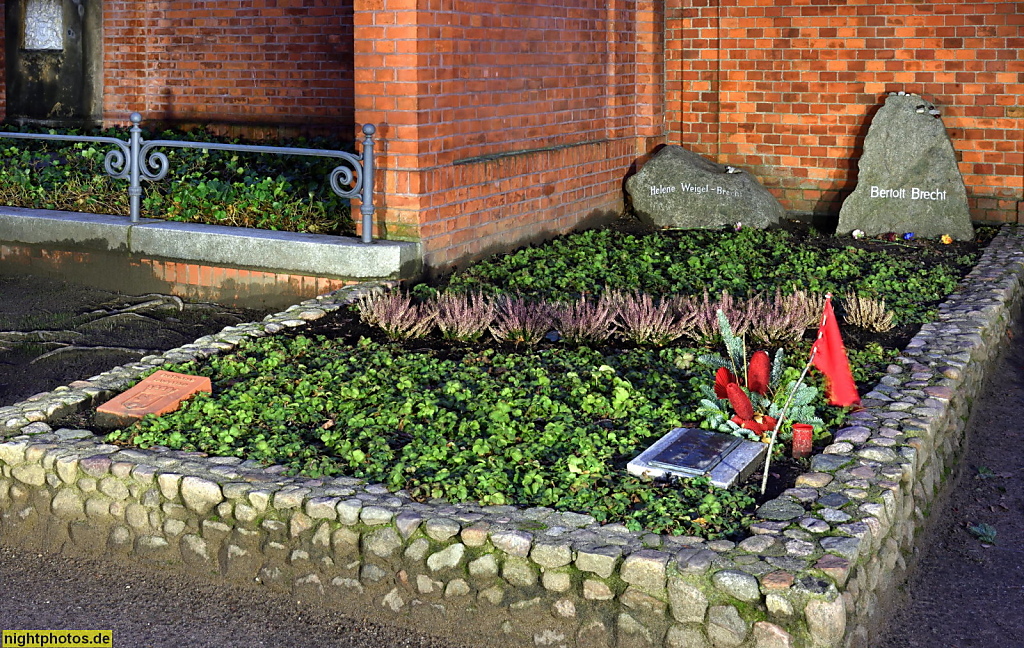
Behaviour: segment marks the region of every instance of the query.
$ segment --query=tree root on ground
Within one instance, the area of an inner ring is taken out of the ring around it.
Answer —
[[[121,352],[139,356],[140,357],[151,354],[159,354],[160,350],[143,349],[139,349],[127,347],[107,346],[65,346],[45,353],[33,359],[29,364],[34,364],[41,361],[54,358],[54,357],[71,352],[93,352],[97,351],[106,352]]]

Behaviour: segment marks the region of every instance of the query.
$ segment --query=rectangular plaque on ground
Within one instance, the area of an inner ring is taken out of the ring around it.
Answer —
[[[133,387],[107,402],[97,408],[94,422],[101,427],[117,427],[129,425],[149,414],[161,415],[176,410],[182,401],[199,392],[211,393],[211,382],[208,377],[188,375],[163,370],[159,370],[146,378]]]
[[[633,475],[661,478],[671,475],[684,478],[697,477],[707,475],[716,487],[729,488],[746,480],[763,461],[767,451],[767,444],[748,441],[731,435],[690,428],[677,428],[672,430],[628,464],[626,469]]]

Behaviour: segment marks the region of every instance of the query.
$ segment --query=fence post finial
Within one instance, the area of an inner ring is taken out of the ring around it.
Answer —
[[[142,189],[141,189],[140,166],[141,130],[140,125],[142,121],[141,113],[134,112],[128,117],[132,125],[130,131],[129,162],[129,189],[130,219],[133,223],[138,222],[140,218]]]
[[[362,230],[361,239],[363,243],[371,243],[374,211],[374,143],[373,136],[376,131],[375,125],[367,123],[363,125],[362,130],[364,137],[361,156],[362,166],[361,172],[362,178],[362,190],[360,211],[362,215]]]

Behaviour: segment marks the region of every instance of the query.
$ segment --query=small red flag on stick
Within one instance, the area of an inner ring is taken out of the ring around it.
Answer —
[[[825,394],[830,405],[843,406],[859,405],[860,400],[850,367],[835,315],[831,303],[831,295],[827,295],[817,340],[812,347],[812,357],[814,366],[823,373],[826,379],[825,386]]]

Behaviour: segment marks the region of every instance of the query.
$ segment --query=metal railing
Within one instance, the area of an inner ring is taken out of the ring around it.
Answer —
[[[130,180],[128,189],[131,222],[138,222],[140,218],[142,189],[141,180],[161,181],[169,171],[169,160],[165,154],[154,149],[160,147],[184,148],[337,158],[347,162],[351,167],[340,165],[329,173],[329,182],[334,193],[343,198],[359,198],[362,221],[362,242],[371,243],[374,208],[374,135],[377,129],[370,123],[362,127],[363,137],[361,155],[336,150],[164,140],[144,140],[140,126],[143,117],[135,111],[129,118],[131,125],[128,142],[112,137],[0,132],[2,138],[91,142],[116,146],[104,157],[104,170],[110,177]]]

